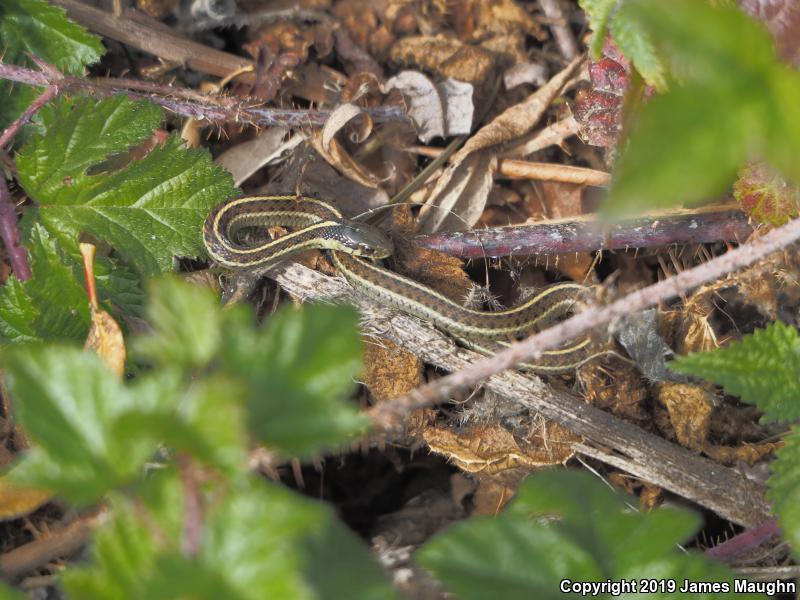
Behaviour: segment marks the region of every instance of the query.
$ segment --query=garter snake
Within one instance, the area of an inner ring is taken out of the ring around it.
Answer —
[[[499,311],[480,311],[462,306],[425,285],[386,269],[369,259],[381,259],[393,254],[393,244],[383,233],[368,225],[348,220],[332,205],[314,198],[291,196],[249,196],[230,200],[216,207],[206,219],[203,230],[204,242],[210,257],[219,265],[236,270],[265,269],[297,252],[313,248],[330,250],[333,264],[353,287],[380,303],[426,320],[457,338],[469,347],[486,354],[492,354],[506,345],[502,340],[539,329],[570,313],[583,286],[573,282],[558,283],[546,288],[519,305]],[[595,356],[589,353],[590,339],[582,338],[568,342],[563,348],[544,352],[535,364],[524,364],[520,367],[541,374],[570,372]],[[237,242],[237,236],[244,228],[277,226],[295,228],[293,232],[273,240],[255,244]]]

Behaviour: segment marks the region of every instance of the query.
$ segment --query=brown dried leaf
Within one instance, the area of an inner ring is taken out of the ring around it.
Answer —
[[[710,422],[710,418],[714,408],[714,400],[712,395],[701,387],[691,384],[669,383],[662,383],[657,389],[657,399],[666,407],[679,444],[693,450],[701,450],[706,446]]]
[[[706,444],[703,448],[703,452],[712,459],[724,465],[734,466],[745,463],[751,466],[764,459],[773,456],[776,451],[782,447],[783,442],[763,442],[755,444],[745,444],[735,447]]]
[[[643,482],[643,488],[639,496],[640,504],[644,509],[649,511],[654,509],[661,505],[664,499],[664,490],[659,486],[657,486],[648,482]]]
[[[381,403],[406,394],[422,384],[422,362],[416,355],[398,346],[389,340],[382,339],[378,342],[366,339],[364,360],[365,368],[362,378],[364,383],[371,392],[377,403]]]
[[[283,127],[272,127],[259,133],[254,139],[237,144],[229,148],[215,159],[215,163],[224,167],[230,172],[234,180],[234,185],[238,186],[261,168],[287,151],[297,146],[304,140],[304,136],[300,135],[293,136],[284,144],[284,138],[289,130]]]
[[[419,68],[442,78],[450,78],[471,83],[477,88],[488,82],[495,65],[495,58],[492,53],[480,47],[467,45],[456,39],[441,35],[435,36],[419,36],[407,37],[398,41],[392,48],[390,54],[391,60],[401,65]]]
[[[334,136],[339,131],[354,117],[362,113],[360,109],[351,104],[341,106],[335,111],[322,131],[315,131],[311,136],[310,140],[315,150],[332,166],[349,179],[367,187],[377,188],[381,180],[352,158]]]
[[[585,394],[588,402],[597,407],[611,412],[617,416],[636,423],[645,423],[649,417],[645,408],[648,392],[640,375],[636,369],[627,364],[621,364],[618,368],[608,369],[605,364],[595,361],[591,361],[581,368],[578,372],[579,379],[585,390]]]
[[[340,175],[313,150],[310,148],[301,152],[294,153],[279,183],[270,187],[269,193],[288,194],[299,193],[332,201],[347,217],[354,217],[370,210],[385,206],[389,201],[389,196],[384,189],[364,185]]]
[[[106,312],[100,309],[97,301],[94,272],[94,258],[96,250],[94,245],[82,242],[79,246],[83,259],[91,312],[91,326],[83,349],[94,351],[106,364],[113,374],[121,379],[124,374],[126,351],[122,331],[114,319]]]
[[[398,268],[402,273],[418,281],[435,289],[449,298],[461,304],[475,286],[463,268],[463,262],[458,258],[440,252],[426,249],[401,238],[396,240],[395,247],[395,252]]]
[[[408,106],[408,114],[414,121],[419,139],[425,143],[434,137],[445,137],[456,135],[468,134],[471,130],[474,108],[472,100],[473,85],[450,79],[435,84],[423,74],[417,71],[402,71],[387,81],[382,89],[385,93],[393,89],[400,90]]]
[[[535,447],[523,449],[518,444],[512,434],[501,426],[475,427],[454,431],[444,427],[432,427],[424,430],[422,434],[431,451],[442,455],[466,472],[474,473],[495,474],[506,470],[520,468],[532,469],[560,464],[569,459],[573,453],[571,446],[576,440],[574,436],[565,440],[554,435],[547,435],[547,446]]]
[[[0,477],[0,520],[4,521],[19,518],[27,515],[33,512],[49,501],[53,495],[49,492],[37,489],[8,484],[4,477]]]
[[[441,230],[465,230],[474,225],[483,211],[497,163],[496,151],[493,147],[524,135],[532,129],[555,97],[559,94],[583,59],[579,58],[574,61],[526,100],[509,108],[471,137],[460,151],[455,154],[450,164],[439,178],[420,214],[421,230],[429,233]]]
[[[421,227],[422,232],[431,233],[439,230],[450,231],[460,231],[470,229],[480,218],[484,211],[493,182],[493,175],[496,170],[498,160],[495,154],[487,150],[474,153],[466,157],[454,168],[448,167],[440,178],[420,213]]]
[[[91,313],[92,322],[84,349],[93,351],[104,361],[111,372],[121,379],[124,373],[126,350],[121,329],[114,319],[107,312],[92,308]]]

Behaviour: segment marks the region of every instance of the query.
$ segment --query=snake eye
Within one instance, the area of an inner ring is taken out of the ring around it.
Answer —
[[[369,256],[373,254],[374,254],[374,248],[368,244],[364,243],[359,243],[358,245],[359,253],[360,253],[365,256]]]

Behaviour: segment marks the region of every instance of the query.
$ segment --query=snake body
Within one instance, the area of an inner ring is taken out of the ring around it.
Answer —
[[[330,250],[333,264],[352,286],[377,302],[426,320],[457,338],[469,347],[489,355],[507,345],[503,340],[539,329],[569,314],[574,307],[577,295],[586,288],[574,282],[558,283],[543,289],[522,304],[499,311],[481,311],[465,307],[425,285],[384,268],[372,260],[392,255],[393,243],[380,231],[369,225],[347,220],[333,205],[315,198],[290,196],[249,196],[230,200],[216,207],[207,218],[203,230],[204,242],[210,257],[221,266],[234,270],[267,268],[297,252],[313,248]],[[589,338],[569,342],[560,349],[543,352],[535,364],[524,363],[521,367],[540,374],[571,372],[592,357]],[[276,224],[297,229],[277,239],[257,244],[245,244],[237,241],[238,232],[247,227],[268,227]]]

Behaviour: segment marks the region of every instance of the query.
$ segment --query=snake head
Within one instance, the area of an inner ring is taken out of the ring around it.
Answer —
[[[381,259],[390,256],[394,250],[393,242],[382,232],[376,228],[365,223],[355,222],[345,222],[340,224],[340,242],[347,247],[347,252],[354,255],[375,259]]]

